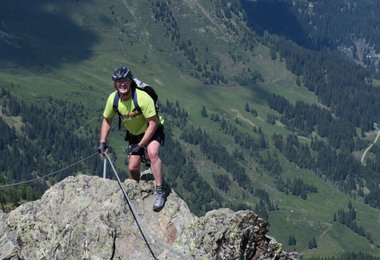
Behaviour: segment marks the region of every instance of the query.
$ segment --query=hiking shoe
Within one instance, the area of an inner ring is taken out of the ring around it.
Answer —
[[[166,196],[164,188],[161,186],[157,186],[156,189],[156,196],[155,201],[153,205],[153,211],[158,212],[164,207],[166,199]]]

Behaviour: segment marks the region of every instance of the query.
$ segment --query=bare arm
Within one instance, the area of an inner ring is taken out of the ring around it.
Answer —
[[[111,128],[112,119],[104,118],[103,119],[101,129],[100,138],[100,142],[106,142],[107,137],[109,132]]]

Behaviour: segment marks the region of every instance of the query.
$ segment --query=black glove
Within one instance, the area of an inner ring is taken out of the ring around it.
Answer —
[[[127,150],[128,155],[137,155],[141,156],[144,155],[144,147],[140,147],[139,145],[135,144],[134,145],[130,145]]]
[[[98,147],[98,153],[102,155],[104,155],[105,152],[107,152],[108,148],[107,144],[105,142],[101,142]]]

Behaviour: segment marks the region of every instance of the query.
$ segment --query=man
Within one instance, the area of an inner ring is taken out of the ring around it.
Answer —
[[[100,144],[98,148],[99,153],[102,157],[107,150],[106,140],[111,127],[112,120],[118,112],[122,118],[122,125],[128,130],[127,139],[129,146],[127,150],[128,156],[128,167],[131,177],[139,183],[140,178],[141,156],[145,156],[150,160],[151,170],[155,180],[156,190],[156,198],[152,209],[157,212],[164,207],[166,196],[163,185],[164,183],[162,169],[162,162],[158,155],[160,147],[164,140],[163,119],[157,115],[156,107],[152,98],[145,91],[138,89],[135,80],[131,71],[128,67],[121,67],[114,70],[112,77],[116,91],[110,94],[107,100],[103,115],[100,137]],[[113,108],[116,101],[117,103],[117,110]]]

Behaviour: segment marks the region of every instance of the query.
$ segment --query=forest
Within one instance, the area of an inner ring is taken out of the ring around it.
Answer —
[[[355,63],[336,51],[331,50],[315,51],[301,47],[282,37],[274,36],[265,37],[267,44],[271,47],[274,54],[272,59],[283,59],[288,69],[294,73],[300,79],[304,86],[314,93],[318,98],[318,104],[308,104],[302,101],[296,101],[294,104],[280,95],[272,95],[268,100],[268,106],[280,115],[279,119],[288,129],[297,134],[288,136],[274,135],[272,137],[276,147],[289,161],[294,162],[301,167],[313,170],[319,177],[326,178],[339,186],[341,190],[361,196],[369,206],[380,208],[379,177],[377,173],[380,166],[378,150],[373,150],[375,155],[366,166],[361,165],[360,161],[354,157],[353,153],[364,149],[368,144],[364,139],[365,133],[375,129],[376,123],[380,122],[380,94],[378,90],[372,83],[370,72],[366,68]],[[310,139],[310,143],[300,143],[297,135],[304,136]],[[367,193],[362,192],[364,188],[368,188],[371,192]]]
[[[39,105],[28,105],[14,97],[3,87],[1,91],[0,102],[1,110],[0,127],[3,133],[0,137],[0,148],[2,156],[0,158],[0,185],[5,185],[17,182],[27,181],[58,170],[67,165],[75,162],[83,156],[89,155],[89,151],[94,151],[95,130],[81,133],[79,128],[81,120],[85,120],[87,116],[82,106],[51,98],[46,99]],[[67,171],[63,171],[58,178],[52,177],[45,181],[38,181],[23,185],[1,189],[1,196],[2,210],[6,211],[17,206],[23,201],[35,200],[52,184],[76,171],[74,167]],[[86,172],[97,172],[97,168],[100,164],[97,159],[92,159],[77,167]],[[13,126],[4,121],[4,117],[14,121]]]

